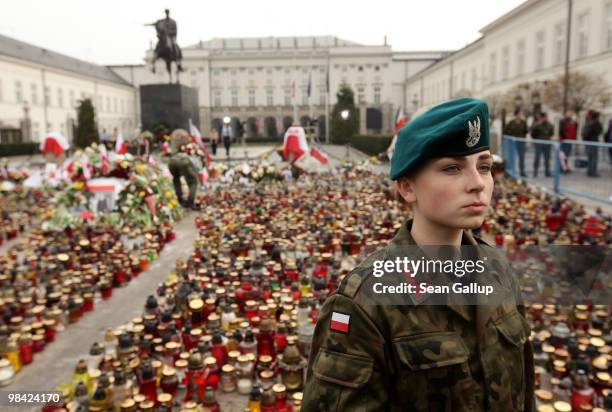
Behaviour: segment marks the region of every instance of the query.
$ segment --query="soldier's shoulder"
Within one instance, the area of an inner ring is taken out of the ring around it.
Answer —
[[[472,236],[478,245],[482,245],[486,246],[493,247],[492,244],[491,244],[483,239],[484,238],[474,235],[472,235]]]
[[[388,253],[388,245],[386,247],[379,249],[368,256],[346,275],[340,283],[336,292],[353,299],[357,294],[367,278],[372,275],[373,271],[374,262],[378,260],[384,260]]]

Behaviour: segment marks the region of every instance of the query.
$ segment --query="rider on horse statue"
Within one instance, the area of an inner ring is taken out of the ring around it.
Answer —
[[[154,26],[156,30],[158,39],[154,54],[152,71],[155,73],[155,61],[160,58],[166,62],[168,72],[171,77],[171,62],[176,62],[177,68],[177,82],[178,80],[178,72],[183,71],[181,64],[182,52],[176,41],[177,33],[177,22],[169,17],[169,10],[165,9],[166,18],[158,20],[154,23],[148,24],[145,26]]]

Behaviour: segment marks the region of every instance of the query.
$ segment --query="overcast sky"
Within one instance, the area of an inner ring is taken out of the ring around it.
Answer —
[[[142,26],[164,17],[164,9],[169,8],[178,25],[178,43],[183,47],[215,37],[243,37],[331,35],[364,44],[382,44],[385,35],[395,51],[458,49],[478,38],[480,29],[520,4],[525,0],[317,0],[184,0],[180,1],[92,0],[8,0],[1,6],[0,33],[41,47],[100,64],[140,64],[150,43],[156,39],[154,28]]]

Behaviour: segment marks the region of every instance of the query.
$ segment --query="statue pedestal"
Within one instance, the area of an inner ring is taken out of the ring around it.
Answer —
[[[156,84],[152,85],[140,85],[141,118],[142,130],[148,130],[153,131],[153,127],[161,122],[165,123],[169,128],[169,133],[175,129],[182,128],[189,132],[189,118],[199,129],[199,114],[198,89],[189,87],[179,84]]]

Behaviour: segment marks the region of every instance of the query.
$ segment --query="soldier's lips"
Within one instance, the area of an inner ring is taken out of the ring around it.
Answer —
[[[486,207],[487,206],[483,203],[479,202],[475,202],[466,205],[461,208],[470,211],[477,212],[481,212],[485,211]]]

